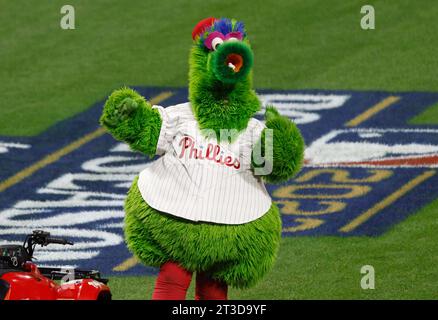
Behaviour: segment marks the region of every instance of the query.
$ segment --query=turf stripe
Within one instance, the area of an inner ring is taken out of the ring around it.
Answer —
[[[283,232],[291,232],[304,231],[316,228],[323,224],[325,220],[313,218],[297,218],[293,221],[300,222],[302,223],[300,225],[286,228],[283,229]]]
[[[72,152],[87,143],[103,135],[107,131],[103,128],[99,128],[94,131],[85,135],[62,148],[46,156],[40,160],[10,177],[0,183],[0,192],[2,192],[14,185],[27,178],[39,170],[57,161],[64,156]],[[172,91],[165,91],[152,98],[149,102],[153,105],[161,102],[173,95]]]
[[[408,182],[399,189],[363,213],[354,219],[346,225],[339,229],[340,232],[349,232],[355,229],[375,215],[379,212],[384,208],[392,204],[398,199],[423,182],[431,177],[436,174],[436,170],[430,170],[424,172]]]
[[[40,160],[28,167],[22,170],[0,183],[0,192],[4,191],[10,187],[30,176],[37,171],[58,160],[62,157],[68,154],[94,139],[101,136],[106,132],[104,128],[98,128],[98,129],[78,139],[64,147],[46,156]]]
[[[134,256],[133,256],[129,258],[125,260],[125,261],[113,268],[113,271],[117,271],[122,272],[127,270],[133,267],[138,264],[138,259]]]
[[[370,108],[365,111],[346,123],[345,124],[346,127],[353,127],[357,126],[370,118],[379,112],[388,107],[394,103],[400,100],[400,97],[396,96],[389,96]]]

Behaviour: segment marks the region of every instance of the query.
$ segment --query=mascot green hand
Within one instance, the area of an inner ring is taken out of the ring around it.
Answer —
[[[281,220],[278,208],[272,201],[263,183],[277,183],[287,181],[299,171],[303,160],[304,142],[298,129],[288,118],[281,116],[274,107],[268,106],[265,115],[265,123],[253,118],[262,105],[252,89],[252,76],[253,54],[242,22],[228,19],[207,18],[198,23],[192,32],[193,44],[190,55],[189,88],[189,102],[168,107],[152,106],[136,92],[128,88],[123,88],[112,93],[105,105],[100,121],[115,138],[126,142],[134,150],[153,156],[162,156],[148,164],[135,180],[129,191],[125,204],[125,235],[128,248],[146,265],[160,267],[152,299],[185,299],[192,276],[196,272],[196,299],[226,299],[228,286],[246,288],[254,285],[267,274],[274,264],[281,239]]]

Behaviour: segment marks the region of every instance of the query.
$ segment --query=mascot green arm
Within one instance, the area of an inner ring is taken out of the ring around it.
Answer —
[[[266,127],[262,132],[258,147],[263,158],[263,163],[260,161],[255,161],[254,150],[253,151],[252,162],[253,168],[257,168],[264,167],[266,171],[262,178],[269,183],[279,183],[284,182],[292,178],[301,168],[304,156],[304,140],[299,130],[293,122],[288,118],[280,115],[278,111],[272,106],[268,106],[265,113]],[[272,137],[272,148],[266,148],[267,137]],[[271,130],[272,134],[267,135],[267,129]]]
[[[132,150],[139,151],[146,154],[151,157],[155,155],[162,122],[160,115],[158,110],[152,108],[150,104],[140,95],[135,91],[129,88],[122,88],[113,92],[105,103],[102,115],[99,122],[118,140],[128,143]]]

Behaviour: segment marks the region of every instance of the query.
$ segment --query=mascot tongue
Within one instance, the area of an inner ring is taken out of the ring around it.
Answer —
[[[243,60],[242,56],[238,54],[232,53],[233,54],[229,54],[226,59],[226,65],[232,69],[233,71],[237,73],[243,65]]]

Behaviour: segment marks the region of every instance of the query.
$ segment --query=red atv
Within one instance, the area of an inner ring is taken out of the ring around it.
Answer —
[[[50,233],[39,230],[35,230],[32,234],[28,235],[22,245],[6,245],[0,246],[0,300],[111,300],[111,292],[107,285],[108,280],[100,277],[100,273],[95,270],[88,270],[38,267],[32,262],[33,254],[36,245],[45,246],[52,244],[73,245],[73,243],[63,239],[50,237]],[[60,280],[61,285],[54,281]]]

